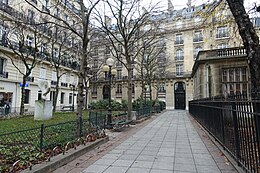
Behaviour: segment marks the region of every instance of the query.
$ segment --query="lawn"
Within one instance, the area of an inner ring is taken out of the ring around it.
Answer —
[[[28,116],[15,118],[9,119],[4,119],[0,120],[0,134],[2,134],[8,132],[18,131],[20,130],[33,128],[38,127],[42,124],[48,125],[53,124],[76,120],[77,116],[76,117],[76,113],[70,112],[56,112],[50,120],[39,121],[35,121],[33,116]],[[88,117],[88,113],[86,110],[83,114],[83,119],[87,119]]]

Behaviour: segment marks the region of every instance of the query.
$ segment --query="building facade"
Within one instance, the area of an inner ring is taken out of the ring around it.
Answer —
[[[36,0],[30,1],[31,5],[25,2],[18,1],[8,1],[2,0],[0,3],[0,17],[2,21],[0,21],[0,109],[0,114],[12,113],[19,112],[21,100],[21,88],[24,75],[29,68],[33,65],[30,75],[26,78],[24,103],[25,105],[25,113],[34,111],[35,100],[40,100],[42,94],[38,86],[38,80],[46,80],[50,83],[51,91],[47,96],[49,100],[53,100],[56,90],[57,80],[59,90],[57,102],[57,110],[59,110],[64,106],[72,105],[76,106],[76,98],[77,94],[75,86],[78,79],[77,75],[78,67],[77,52],[78,50],[75,45],[78,45],[79,42],[76,36],[67,32],[63,29],[49,23],[51,21],[59,23],[53,19],[49,19],[47,14],[51,14],[64,20],[75,24],[80,21],[79,12],[77,2],[71,2],[64,0],[62,2],[45,0]],[[45,14],[38,12],[32,5],[44,12]],[[16,30],[14,29],[19,28],[20,33]],[[5,109],[7,105],[8,110]],[[59,70],[57,70],[57,64]]]
[[[175,10],[170,1],[168,1],[168,10],[155,14],[151,14],[153,20],[160,21],[161,25],[160,31],[162,44],[165,48],[165,52],[164,56],[168,58],[171,65],[167,68],[168,74],[157,80],[156,79],[152,81],[152,99],[158,99],[166,102],[166,107],[169,109],[188,109],[188,101],[194,99],[194,80],[191,75],[193,66],[197,57],[198,52],[204,50],[210,50],[237,47],[242,46],[242,42],[240,37],[233,17],[225,1],[214,1],[213,3],[205,4],[198,6],[194,6],[189,2],[186,8],[179,10]],[[121,64],[121,63],[116,62],[114,67],[117,71],[112,86],[112,91],[111,96],[113,100],[121,101],[122,100],[127,100],[127,85],[126,80],[127,76],[127,72]],[[101,100],[106,98],[109,89],[108,82],[109,81],[104,79],[104,74],[101,73],[100,75],[95,77],[90,84],[90,100],[93,101]],[[137,71],[133,69],[133,87],[132,96],[133,100],[140,98],[143,89],[142,82]],[[257,31],[259,31],[260,21],[259,19],[252,19]],[[100,59],[106,59],[105,51],[101,51],[96,54]],[[144,95],[145,99],[150,99],[149,89],[146,85]],[[97,68],[99,63],[97,59],[94,63]]]
[[[193,95],[194,99],[199,99],[217,96],[225,96],[232,95],[241,94],[249,96],[250,90],[250,76],[247,60],[246,50],[242,48],[228,48],[224,49],[219,49],[203,51],[199,52],[198,56],[193,67],[192,75],[194,83],[194,93]]]

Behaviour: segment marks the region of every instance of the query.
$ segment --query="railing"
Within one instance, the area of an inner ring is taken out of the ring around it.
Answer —
[[[224,49],[218,50],[217,55],[219,57],[234,56],[242,55],[246,55],[246,49],[242,48],[234,48],[230,49]]]
[[[255,173],[259,172],[260,160],[259,140],[260,134],[259,128],[260,122],[260,99],[250,101],[244,97],[238,97],[228,98],[220,97],[218,98],[189,101],[189,111],[194,118],[205,128],[211,133],[214,137],[231,155],[237,161],[238,165],[244,168],[248,172]]]
[[[103,111],[90,111],[89,114],[89,125],[97,129],[104,129],[106,126],[106,118],[107,112]]]
[[[194,39],[193,37],[193,42],[202,42],[203,41],[203,37],[195,37]]]
[[[136,109],[135,110],[137,114],[136,115],[137,117],[135,118],[140,119],[146,117],[146,116],[150,116],[150,115],[152,111],[152,107],[148,106],[144,107],[143,107]]]
[[[34,77],[30,76],[29,75],[26,79],[26,81],[33,82],[34,82]]]
[[[184,40],[177,40],[176,39],[175,44],[184,44]]]
[[[61,86],[64,87],[68,87],[68,83],[61,82]]]
[[[86,136],[94,132],[93,129],[90,128],[88,120],[79,119],[79,120],[50,125],[46,125],[42,124],[40,127],[29,129],[8,133],[0,134],[0,151],[1,161],[0,172],[16,172],[15,168],[16,164],[19,164],[19,168],[24,167],[38,163],[39,161],[48,160],[53,156],[58,153],[64,152],[69,148],[76,147],[79,143],[83,143],[84,141],[81,137]]]
[[[3,72],[1,73],[0,74],[0,78],[8,78],[8,72]]]

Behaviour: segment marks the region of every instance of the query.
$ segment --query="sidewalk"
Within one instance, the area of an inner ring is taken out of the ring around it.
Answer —
[[[136,133],[132,129],[132,134],[125,135],[126,139],[120,144],[115,142],[110,144],[115,147],[108,146],[98,151],[93,151],[92,155],[93,159],[86,157],[91,155],[89,153],[83,157],[77,159],[73,162],[53,172],[55,173],[62,172],[103,173],[174,173],[237,173],[230,163],[225,158],[221,152],[212,143],[206,135],[193,121],[194,121],[186,111],[174,110],[176,111],[167,111],[153,120],[154,121],[148,120],[145,127],[136,129]],[[87,158],[90,160],[84,164],[82,164],[86,159]]]

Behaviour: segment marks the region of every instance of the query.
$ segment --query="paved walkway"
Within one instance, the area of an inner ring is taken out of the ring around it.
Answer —
[[[217,148],[207,139],[202,140],[203,136],[202,132],[197,132],[198,127],[194,127],[194,124],[186,111],[167,111],[143,128],[98,160],[93,164],[81,172],[84,173],[150,173],[221,173],[236,173],[234,169]]]

